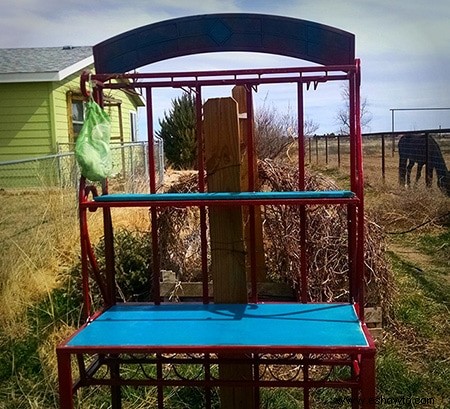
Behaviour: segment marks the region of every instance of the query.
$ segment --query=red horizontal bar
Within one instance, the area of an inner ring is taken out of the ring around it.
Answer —
[[[257,354],[266,353],[281,354],[288,353],[333,354],[371,354],[375,353],[375,347],[365,346],[326,347],[322,346],[313,347],[307,346],[269,346],[265,345],[257,346],[214,346],[210,345],[188,346],[131,346],[116,347],[104,346],[84,346],[80,347],[63,344],[57,348],[72,353],[83,353],[92,354],[101,353],[105,354],[136,353],[168,353],[253,353]]]
[[[189,77],[198,79],[198,77],[234,76],[233,77],[244,75],[255,75],[259,76],[263,75],[280,74],[289,74],[293,73],[306,74],[321,72],[325,73],[332,72],[344,72],[349,73],[357,71],[355,65],[332,65],[330,66],[292,67],[280,68],[270,68],[229,70],[197,71],[175,72],[141,73],[130,73],[126,74],[122,73],[94,74],[91,75],[91,80],[105,81],[123,79],[132,80],[166,78],[176,78]]]
[[[348,79],[348,75],[323,75],[325,76],[303,77],[295,76],[285,77],[255,78],[241,78],[219,79],[195,79],[177,80],[155,81],[146,81],[131,83],[111,83],[101,85],[105,88],[110,89],[125,89],[148,88],[157,88],[170,87],[174,88],[185,87],[208,86],[245,85],[255,85],[281,83],[312,83],[310,82],[321,83],[329,81],[344,80]]]
[[[356,196],[352,198],[331,198],[289,199],[252,199],[230,200],[181,200],[175,202],[171,200],[132,201],[114,202],[104,202],[88,201],[80,203],[80,207],[90,209],[120,207],[164,207],[171,206],[175,207],[206,206],[240,206],[263,205],[289,205],[293,206],[306,205],[335,205],[356,204],[360,202]]]
[[[123,385],[130,386],[158,386],[172,387],[179,386],[202,387],[227,386],[235,386],[248,387],[252,386],[267,387],[287,387],[291,386],[311,388],[327,387],[340,389],[345,387],[345,389],[359,386],[358,381],[346,381],[306,380],[249,380],[239,379],[235,380],[213,379],[204,379],[200,380],[192,379],[164,379],[150,378],[138,380],[139,379],[121,379],[116,380],[110,379],[85,379],[83,384],[88,385],[110,386],[112,385],[119,386]]]

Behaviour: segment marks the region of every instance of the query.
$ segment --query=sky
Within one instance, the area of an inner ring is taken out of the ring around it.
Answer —
[[[308,20],[338,28],[356,34],[356,56],[361,59],[362,75],[361,93],[372,118],[366,132],[390,131],[392,127],[392,109],[417,108],[450,108],[450,2],[446,0],[206,0],[197,2],[182,0],[3,0],[0,18],[0,48],[28,47],[79,46],[94,45],[123,32],[156,22],[184,16],[214,13],[256,13],[277,15]],[[265,54],[233,53],[215,53],[163,61],[142,68],[138,71],[192,70],[211,69],[263,68],[302,65],[301,61]],[[343,106],[340,89],[320,87],[313,95],[305,94],[305,113],[307,118],[319,125],[318,133],[335,132],[340,128],[336,118],[339,105]],[[420,111],[395,111],[395,130],[403,131],[438,128],[450,128],[450,109]],[[295,109],[295,92],[279,86],[259,90],[255,98],[256,107],[263,105],[273,106],[281,113]],[[170,108],[171,99],[179,94],[158,95],[160,115]],[[225,90],[213,90],[221,95]]]

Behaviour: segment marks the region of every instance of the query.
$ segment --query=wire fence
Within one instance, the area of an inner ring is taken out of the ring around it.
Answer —
[[[438,180],[439,174],[443,178],[446,171],[449,180],[447,164],[450,164],[450,133],[432,134],[418,132],[405,135],[413,142],[407,146],[408,160],[405,168],[400,169],[399,144],[402,134],[367,135],[363,137],[364,171],[371,180],[378,179],[387,184],[412,183],[437,183],[432,180]],[[56,188],[76,188],[80,177],[79,170],[73,152],[73,145],[59,144],[58,154],[37,158],[0,162],[0,190]],[[110,179],[114,184],[114,191],[140,192],[148,186],[148,143],[143,142],[112,144],[113,164],[113,174]],[[345,136],[320,136],[309,138],[306,143],[305,161],[313,166],[331,168],[347,168],[350,163],[350,147],[349,138]],[[158,182],[162,183],[164,175],[164,152],[162,140],[156,140],[154,153]],[[423,174],[417,172],[420,163],[423,169]],[[291,151],[289,156],[295,157],[295,152]],[[420,154],[424,157],[421,163]]]
[[[363,136],[363,144],[364,166],[365,173],[388,184],[410,184],[421,183],[430,185],[434,181],[449,179],[447,165],[450,165],[450,133],[442,133],[432,134],[425,132],[409,132],[407,133],[384,134]],[[349,138],[345,136],[319,136],[309,138],[306,144],[306,162],[313,166],[332,168],[345,168],[349,166],[350,158],[350,149]],[[399,153],[399,143],[403,136],[403,154],[401,159]]]
[[[6,190],[19,189],[28,189],[35,190],[53,188],[77,188],[80,176],[80,172],[73,152],[74,144],[58,144],[58,154],[35,158],[0,162],[0,189]],[[148,142],[127,143],[111,144],[113,168],[110,180],[115,186],[115,190],[121,190],[131,192],[137,192],[148,186],[149,175]],[[157,180],[161,185],[164,175],[164,153],[162,140],[157,139],[155,145],[155,160]]]

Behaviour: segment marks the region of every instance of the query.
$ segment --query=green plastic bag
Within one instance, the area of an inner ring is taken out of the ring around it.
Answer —
[[[107,113],[94,101],[91,100],[86,103],[86,110],[85,121],[76,141],[75,150],[75,155],[82,175],[92,181],[100,181],[110,176],[112,169],[112,159],[110,145],[111,121]]]

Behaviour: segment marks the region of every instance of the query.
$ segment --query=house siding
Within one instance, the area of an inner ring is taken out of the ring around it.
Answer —
[[[14,83],[0,84],[0,162],[42,156],[57,153],[59,144],[66,145],[66,150],[75,141],[70,141],[69,132],[68,101],[67,96],[69,92],[80,95],[79,78],[80,72],[69,77],[62,83]],[[131,142],[131,135],[130,112],[137,112],[136,108],[125,93],[113,90],[109,96],[121,102],[123,134],[123,142]],[[111,140],[116,143],[121,141],[118,111],[116,106],[104,108],[112,118]]]
[[[80,96],[80,71],[59,82],[13,83],[0,83],[0,162],[8,162],[20,159],[37,158],[61,152],[73,151],[74,143],[70,136],[70,121],[68,105],[70,92]],[[17,188],[61,185],[61,169],[58,164],[58,159],[41,161],[23,162],[2,166],[0,174],[0,188]],[[131,142],[131,129],[130,112],[137,112],[135,105],[128,95],[118,90],[112,90],[107,94],[121,105],[123,135],[120,134],[119,110],[117,106],[105,107],[106,111],[110,114],[112,122],[111,142]]]
[[[51,122],[48,85],[45,83],[11,83],[9,84],[0,84],[0,161],[6,161],[23,158],[47,155],[52,153],[52,139]]]

